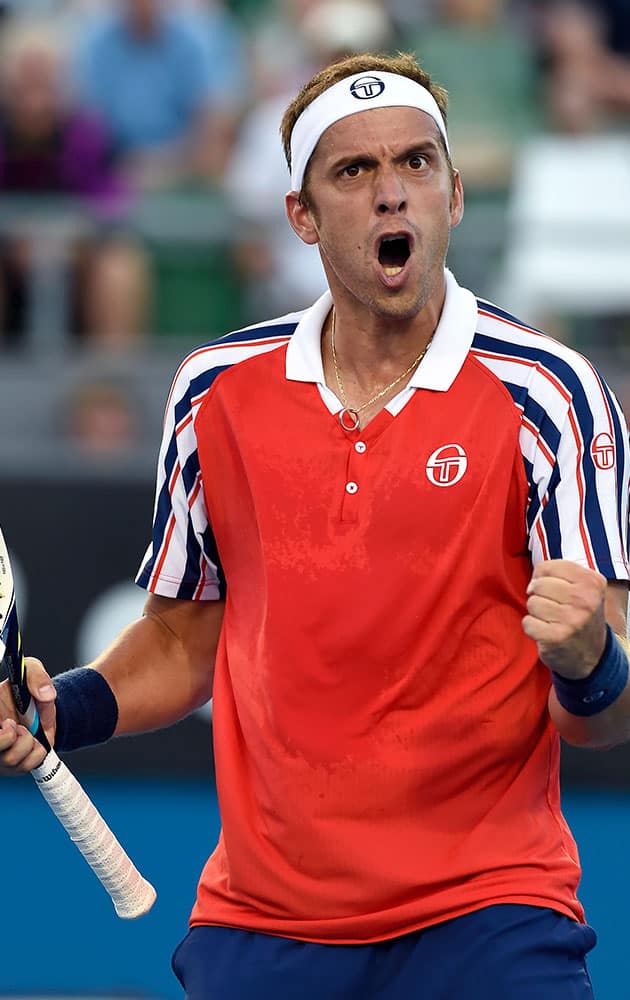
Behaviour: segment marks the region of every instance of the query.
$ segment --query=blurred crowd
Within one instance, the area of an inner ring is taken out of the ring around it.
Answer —
[[[242,324],[308,305],[324,288],[324,279],[316,249],[300,245],[284,218],[283,197],[289,182],[277,130],[283,111],[297,89],[317,68],[347,53],[410,50],[450,94],[449,126],[455,163],[463,174],[469,219],[453,237],[450,262],[460,281],[484,295],[511,293],[527,310],[545,303],[560,336],[579,336],[579,324],[561,326],[575,293],[553,266],[557,299],[523,263],[546,234],[535,229],[540,213],[528,208],[528,193],[543,164],[552,164],[541,183],[556,186],[549,199],[553,207],[575,194],[576,230],[550,217],[556,255],[598,250],[606,236],[580,227],[579,213],[593,193],[630,202],[630,187],[613,195],[606,183],[607,156],[629,163],[627,140],[630,120],[630,4],[625,0],[65,0],[5,0],[0,6],[0,353],[58,349],[99,354],[133,354],[173,342],[208,340]],[[607,336],[627,339],[630,289],[627,277],[609,309],[596,308]],[[595,284],[595,265],[583,260],[587,280],[579,277],[580,313],[589,312],[588,283]],[[99,388],[94,410],[100,415],[112,407],[119,389]],[[619,264],[625,232],[613,237]],[[580,276],[577,262],[566,269]]]

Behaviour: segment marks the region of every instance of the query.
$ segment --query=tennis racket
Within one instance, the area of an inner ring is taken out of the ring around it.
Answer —
[[[129,919],[141,916],[150,909],[156,898],[156,890],[140,874],[77,780],[51,747],[42,727],[36,706],[27,687],[25,665],[16,607],[13,577],[5,540],[0,530],[0,656],[4,661],[17,710],[21,721],[48,752],[42,764],[30,772],[40,792],[109,894],[119,917]]]

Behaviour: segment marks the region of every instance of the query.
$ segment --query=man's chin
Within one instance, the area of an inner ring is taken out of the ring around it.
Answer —
[[[396,321],[402,322],[414,320],[421,312],[425,304],[423,300],[418,298],[417,294],[412,297],[403,294],[388,296],[379,296],[377,301],[374,302],[373,307],[374,311],[383,317]]]

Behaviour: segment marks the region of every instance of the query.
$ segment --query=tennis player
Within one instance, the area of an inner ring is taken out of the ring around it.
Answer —
[[[559,739],[594,748],[619,743],[630,735],[626,626],[629,460],[625,422],[611,391],[586,359],[460,286],[445,266],[450,231],[463,217],[463,189],[448,146],[445,94],[409,56],[349,58],[315,75],[287,109],[281,128],[291,175],[286,214],[300,239],[319,248],[330,290],[310,308],[230,335],[192,352],[177,372],[169,399],[159,466],[153,537],[137,579],[150,592],[145,611],[95,663],[50,680],[39,661],[30,661],[32,689],[61,751],[172,723],[214,695],[214,749],[223,832],[201,875],[189,932],[175,952],[174,968],[189,998],[325,1000],[488,1000],[586,1000],[593,996],[585,957],[596,941],[576,894],[581,864],[559,802]],[[14,719],[3,691],[0,760],[4,773],[27,772],[43,753]]]

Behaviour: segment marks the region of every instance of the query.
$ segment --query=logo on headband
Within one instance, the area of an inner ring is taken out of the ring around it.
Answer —
[[[385,90],[385,83],[379,78],[372,76],[365,76],[358,79],[351,85],[350,92],[356,98],[361,100],[370,99],[378,96]]]

